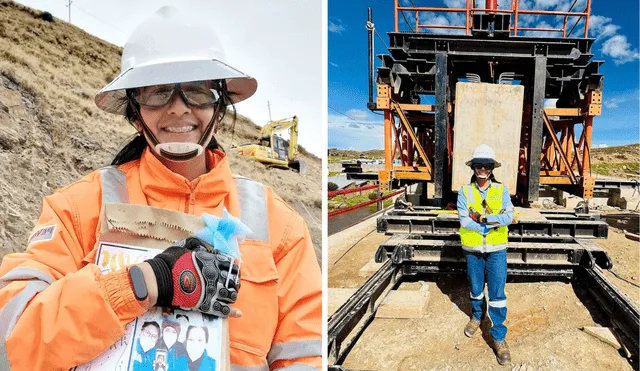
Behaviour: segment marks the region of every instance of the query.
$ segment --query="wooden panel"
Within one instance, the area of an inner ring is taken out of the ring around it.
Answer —
[[[457,192],[462,185],[469,183],[473,171],[464,163],[471,159],[474,148],[483,143],[490,145],[496,153],[497,161],[503,165],[494,171],[496,179],[507,186],[511,194],[515,194],[519,153],[524,87],[520,85],[504,85],[481,83],[468,83],[458,82],[456,86],[455,123],[455,131],[453,147],[453,169],[452,190]]]
[[[581,116],[581,113],[580,108],[545,108],[545,113],[549,116]]]
[[[429,173],[423,172],[409,172],[395,171],[393,172],[395,180],[396,179],[401,179],[422,180],[430,180],[432,179]]]
[[[435,106],[433,105],[412,104],[411,104],[400,104],[401,109],[405,111],[435,111]]]
[[[540,184],[572,184],[571,179],[567,176],[563,177],[545,176],[540,176]]]
[[[413,167],[409,166],[393,166],[393,170],[396,171],[421,171],[425,172],[428,171],[429,168],[424,166]]]

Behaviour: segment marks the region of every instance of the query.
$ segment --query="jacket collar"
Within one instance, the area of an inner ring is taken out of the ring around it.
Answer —
[[[147,147],[140,158],[140,180],[142,189],[147,197],[158,198],[177,196],[184,197],[194,196],[205,208],[216,208],[221,205],[228,196],[234,180],[231,172],[226,154],[219,150],[206,150],[208,172],[191,181],[180,175],[169,170]],[[207,197],[197,197],[205,193]]]

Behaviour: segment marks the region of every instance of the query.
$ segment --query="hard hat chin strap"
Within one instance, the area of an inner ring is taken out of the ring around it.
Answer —
[[[159,143],[158,140],[146,124],[137,106],[131,102],[130,103],[136,114],[138,119],[142,126],[144,133],[150,142],[151,148],[160,156],[169,160],[176,161],[184,161],[189,160],[199,155],[204,152],[205,142],[212,131],[213,130],[216,118],[219,114],[220,106],[222,105],[217,105],[212,117],[198,142],[199,143],[189,143],[179,142]]]

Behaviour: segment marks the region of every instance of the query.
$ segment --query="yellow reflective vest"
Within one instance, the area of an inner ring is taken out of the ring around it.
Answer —
[[[506,247],[508,239],[508,226],[503,226],[496,228],[492,228],[486,236],[473,230],[465,228],[461,226],[460,231],[461,240],[463,248],[468,251],[489,252],[500,250]],[[502,207],[503,185],[499,183],[492,183],[489,187],[486,198],[486,202],[483,206],[483,200],[477,185],[474,183],[462,187],[467,201],[467,207],[471,215],[471,208],[485,216],[499,214]]]

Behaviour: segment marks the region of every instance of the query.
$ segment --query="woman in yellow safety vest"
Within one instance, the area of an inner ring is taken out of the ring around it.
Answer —
[[[467,263],[467,268],[470,285],[470,295],[472,310],[472,315],[464,330],[466,336],[471,337],[475,334],[485,314],[484,286],[487,281],[489,299],[488,312],[493,324],[490,332],[493,339],[492,347],[494,348],[498,362],[502,365],[510,362],[510,354],[506,339],[507,329],[504,323],[507,314],[505,288],[507,272],[506,252],[508,236],[508,225],[512,222],[513,208],[507,187],[496,180],[492,170],[502,165],[495,160],[494,150],[486,144],[482,144],[474,149],[472,159],[466,162],[473,172],[470,184],[461,187],[458,194],[457,208],[460,220],[460,236]]]

